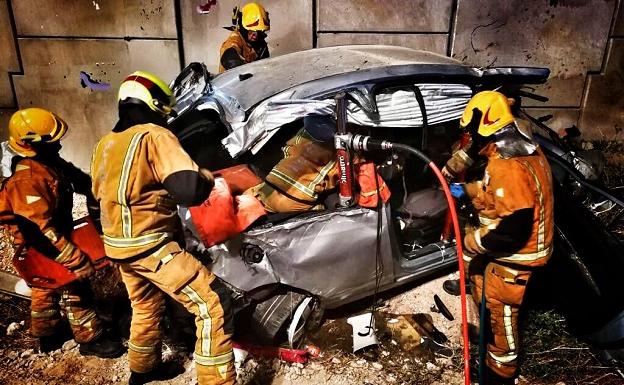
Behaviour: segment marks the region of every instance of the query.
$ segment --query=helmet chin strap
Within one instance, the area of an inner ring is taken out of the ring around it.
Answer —
[[[159,112],[163,115],[166,116],[171,116],[173,117],[178,116],[177,115],[171,106],[167,105],[156,99],[155,98],[151,100],[151,105]]]

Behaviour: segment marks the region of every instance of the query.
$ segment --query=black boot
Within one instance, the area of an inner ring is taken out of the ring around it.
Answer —
[[[124,354],[125,350],[126,350],[119,339],[111,338],[107,333],[103,333],[101,336],[94,340],[87,343],[81,343],[79,349],[80,354],[84,356],[96,356],[100,358],[116,358]]]
[[[39,349],[41,353],[48,353],[55,350],[61,349],[63,344],[65,342],[74,338],[69,325],[64,322],[60,322],[54,329],[54,332],[49,336],[39,337]]]
[[[182,365],[174,361],[170,361],[168,362],[160,363],[156,368],[149,372],[144,373],[140,373],[132,371],[128,383],[130,385],[142,385],[154,381],[163,381],[172,379],[181,374],[184,373],[184,369]]]
[[[461,293],[459,279],[454,279],[456,280],[447,280],[443,282],[443,288],[445,292],[451,295],[456,296],[460,296]],[[469,283],[466,283],[466,294],[470,294],[471,292],[471,288]]]
[[[63,344],[67,339],[63,338],[60,338],[56,335],[50,335],[52,336],[39,337],[39,351],[42,353],[48,353],[56,350],[61,349]]]
[[[485,367],[485,385],[515,385],[515,378],[508,378],[500,376],[488,367]]]

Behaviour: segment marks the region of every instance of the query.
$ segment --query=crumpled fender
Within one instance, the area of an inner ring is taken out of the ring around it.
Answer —
[[[204,245],[208,247],[221,243],[245,230],[255,221],[265,215],[266,211],[260,201],[249,195],[233,195],[232,190],[239,192],[255,183],[259,183],[259,179],[247,168],[235,167],[215,172],[215,175],[222,175],[215,179],[215,184],[208,199],[200,205],[189,208],[191,215],[192,221]]]
[[[70,283],[78,278],[75,274],[61,264],[57,262],[51,257],[46,256],[30,246],[24,253],[17,249],[12,262],[16,270],[20,275],[30,286],[51,289],[55,289]],[[72,243],[91,259],[95,269],[100,270],[110,264],[106,258],[103,242],[93,222],[90,217],[84,217],[74,222],[74,228],[71,235],[71,239]]]

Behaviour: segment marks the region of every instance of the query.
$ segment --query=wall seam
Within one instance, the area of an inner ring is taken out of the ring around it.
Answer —
[[[447,56],[452,58],[453,49],[454,47],[455,33],[457,18],[457,14],[459,3],[458,5],[458,0],[453,0],[451,6],[451,12],[449,24],[449,28],[447,42]]]
[[[19,70],[17,71],[9,71],[8,73],[9,81],[13,98],[13,109],[18,109],[19,107],[13,76],[16,75],[24,75],[23,64],[18,40],[16,24],[12,7],[12,0],[7,0],[7,8],[9,15],[9,21],[11,26],[14,42],[15,51],[18,62]]]
[[[52,35],[17,35],[15,39],[51,40],[55,39],[70,40],[123,40],[128,41],[135,40],[158,41],[177,41],[178,37],[173,38],[161,37],[154,37],[120,36],[68,36],[62,35],[58,36]]]
[[[322,31],[317,31],[318,34],[327,34],[332,33],[336,34],[340,33],[363,34],[403,34],[414,35],[418,34],[427,35],[444,35],[448,34],[448,31],[389,31],[365,30],[367,31],[357,30],[324,30]]]
[[[313,48],[317,48],[318,40],[317,21],[318,23],[317,16],[317,12],[318,8],[317,1],[319,0],[312,0],[312,46]]]
[[[182,17],[180,0],[174,0],[174,14],[176,30],[178,45],[179,63],[180,67],[180,71],[186,67],[185,63],[185,59],[184,42],[183,36]]]

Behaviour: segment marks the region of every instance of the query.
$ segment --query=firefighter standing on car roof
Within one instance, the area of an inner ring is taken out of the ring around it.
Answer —
[[[95,271],[89,258],[69,240],[73,225],[72,211],[74,191],[87,196],[87,203],[91,205],[90,209],[97,207],[90,191],[91,183],[90,177],[58,155],[61,148],[60,141],[67,131],[67,124],[55,114],[40,108],[26,108],[14,113],[9,122],[9,146],[17,155],[12,158],[12,176],[3,181],[0,197],[0,222],[12,233],[17,259],[30,247],[61,264],[75,274],[79,279],[56,290],[33,287],[31,295],[31,334],[39,339],[41,352],[58,349],[63,342],[63,334],[59,328],[61,316],[58,304],[59,300],[68,320],[76,342],[80,344],[80,354],[104,357],[118,357],[125,350],[119,341],[112,340],[105,331],[101,322],[92,306],[92,294],[88,279]],[[98,213],[94,210],[90,210],[96,218]]]
[[[219,73],[244,64],[269,57],[269,50],[266,41],[266,32],[270,30],[270,22],[268,12],[258,3],[253,2],[245,4],[240,10],[238,6],[234,8],[232,18],[232,27],[224,27],[232,31],[228,37],[222,44],[220,50],[220,56]]]
[[[207,268],[181,247],[182,231],[176,205],[191,206],[200,204],[208,197],[213,185],[213,177],[208,170],[200,169],[183,149],[175,136],[167,127],[166,117],[171,114],[175,99],[170,88],[153,74],[137,70],[123,81],[119,90],[119,121],[110,133],[103,137],[95,147],[91,168],[94,194],[100,205],[105,247],[108,256],[119,264],[122,279],[127,289],[133,310],[129,343],[130,385],[143,384],[153,380],[170,378],[179,373],[180,366],[161,364],[161,334],[159,327],[167,295],[184,305],[195,317],[197,338],[194,355],[199,385],[233,384],[235,380],[231,339],[233,325],[229,299],[226,289]]]
[[[518,315],[526,288],[534,268],[545,265],[551,256],[554,229],[552,184],[550,167],[543,153],[533,141],[530,132],[517,125],[511,112],[509,99],[497,91],[485,91],[477,94],[470,100],[459,123],[471,134],[472,143],[488,161],[483,179],[466,185],[455,184],[450,187],[455,197],[467,194],[478,213],[480,226],[467,232],[464,239],[469,275],[473,287],[472,294],[476,302],[480,304],[483,293],[489,317],[490,337],[487,344],[487,384],[511,384],[517,371],[518,343]]]

